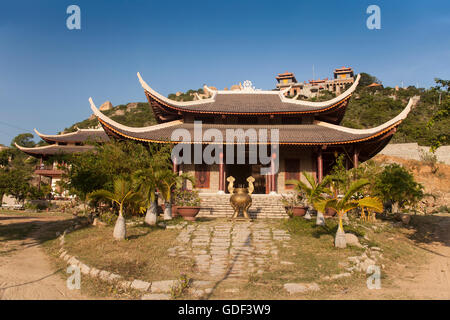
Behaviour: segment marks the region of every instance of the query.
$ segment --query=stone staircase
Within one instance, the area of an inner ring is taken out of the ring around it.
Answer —
[[[249,213],[252,218],[286,218],[287,215],[283,205],[281,203],[281,195],[253,194],[252,197],[252,205],[249,210]],[[230,203],[230,194],[200,193],[201,203],[202,208],[197,217],[231,217],[233,214],[233,210]]]

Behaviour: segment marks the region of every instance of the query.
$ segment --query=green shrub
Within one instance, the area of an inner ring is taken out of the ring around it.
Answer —
[[[118,217],[117,215],[111,212],[104,212],[100,214],[100,220],[110,225],[115,225],[116,221]]]
[[[423,186],[415,181],[413,175],[406,169],[402,166],[397,164],[390,164],[384,168],[384,170],[376,177],[375,188],[375,193],[385,201],[390,201],[394,206],[394,213],[398,212],[398,209],[402,209],[406,205],[415,206],[424,197]]]

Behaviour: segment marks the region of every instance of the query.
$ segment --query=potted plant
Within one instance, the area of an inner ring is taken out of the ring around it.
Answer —
[[[297,195],[297,193],[293,193],[287,196],[283,195],[281,201],[284,206],[287,213],[290,217],[295,216],[303,216],[306,214],[307,210],[307,206],[305,203],[303,195],[300,191]]]
[[[196,217],[200,210],[200,198],[197,190],[190,190],[183,189],[175,191],[175,199],[174,203],[177,208],[178,214],[182,216],[184,220],[191,221],[195,221]]]
[[[303,194],[308,207],[306,212],[305,219],[311,219],[311,213],[316,213],[316,225],[325,225],[325,220],[322,211],[318,210],[314,207],[314,202],[324,199],[324,194],[330,194],[331,192],[326,186],[329,184],[332,178],[329,176],[324,177],[321,182],[316,182],[316,180],[311,173],[303,172],[303,176],[308,183],[306,183],[301,180],[290,180],[285,183],[295,185],[295,189],[299,194]]]

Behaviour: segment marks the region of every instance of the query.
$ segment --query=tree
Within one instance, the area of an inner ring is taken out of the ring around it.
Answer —
[[[444,80],[436,78],[435,81],[436,85],[435,90],[438,91],[440,104],[438,105],[438,109],[430,120],[427,124],[428,128],[432,128],[436,122],[447,119],[448,121],[450,114],[450,95],[447,93],[450,93],[450,80]],[[434,136],[432,141],[431,148],[433,152],[442,145],[448,144],[450,139],[449,140],[448,130],[447,130]]]
[[[390,164],[384,168],[384,170],[377,176],[375,184],[375,192],[385,201],[390,201],[393,205],[393,212],[398,213],[399,208],[403,208],[407,204],[414,205],[424,197],[423,186],[415,181],[413,175],[405,168],[397,164]]]
[[[6,177],[5,177],[7,184],[6,188],[5,193],[10,195],[14,197],[17,201],[23,204],[30,192],[30,186],[29,181],[31,180],[31,176],[27,171],[19,169],[13,169],[6,172]]]
[[[335,238],[335,246],[339,248],[346,248],[346,240],[342,222],[344,214],[358,207],[370,209],[382,213],[383,207],[381,200],[375,197],[367,197],[360,199],[354,199],[354,196],[363,188],[371,182],[363,178],[352,183],[341,199],[336,198],[319,200],[315,203],[315,207],[319,210],[323,211],[327,208],[331,208],[337,211],[339,219],[338,229]]]
[[[146,200],[147,206],[147,211],[144,219],[146,224],[152,225],[156,225],[157,215],[157,199],[156,192],[158,187],[160,183],[158,180],[159,176],[158,172],[158,168],[150,167],[151,168],[142,169],[135,172],[133,176],[135,182],[137,186],[139,191]]]
[[[35,146],[35,142],[31,139],[33,139],[33,135],[30,133],[23,133],[18,135],[12,140],[11,145],[14,148],[16,143],[21,146],[26,147],[33,147]]]
[[[295,189],[299,192],[305,193],[308,205],[307,214],[304,218],[310,219],[310,213],[311,209],[314,209],[314,203],[320,200],[324,199],[323,193],[331,194],[331,192],[326,186],[331,182],[331,176],[327,176],[319,183],[317,183],[313,176],[307,172],[303,172],[302,174],[308,182],[309,186],[301,180],[289,180],[285,183],[295,185]],[[323,211],[317,209],[316,225],[324,225],[325,221],[323,215]]]
[[[103,189],[97,190],[89,194],[89,197],[95,199],[106,199],[111,201],[119,206],[119,216],[116,222],[114,229],[113,235],[115,239],[122,240],[126,238],[126,228],[125,219],[123,215],[123,208],[126,203],[136,200],[139,196],[139,194],[135,192],[130,181],[128,181],[122,178],[117,178],[119,179],[114,180],[114,190],[113,192]]]
[[[364,72],[360,74],[361,76],[359,83],[359,88],[363,88],[362,89],[373,83],[380,83],[380,82],[376,77]]]

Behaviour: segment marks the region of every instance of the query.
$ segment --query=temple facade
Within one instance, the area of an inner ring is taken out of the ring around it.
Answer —
[[[249,212],[255,217],[280,217],[286,215],[279,198],[294,188],[285,181],[301,178],[300,173],[304,171],[313,174],[319,182],[331,169],[340,154],[344,154],[347,168],[357,167],[360,163],[371,158],[384,148],[412,107],[413,99],[397,117],[379,126],[369,129],[351,129],[339,125],[344,115],[347,105],[359,82],[359,74],[349,88],[333,99],[322,102],[312,102],[289,98],[285,95],[293,88],[291,86],[279,91],[268,91],[256,90],[246,81],[241,90],[231,91],[214,90],[204,85],[204,90],[210,93],[208,98],[186,102],[172,101],[154,90],[137,74],[158,124],[153,126],[138,128],[125,126],[111,119],[98,110],[90,97],[91,109],[108,135],[116,139],[126,139],[147,143],[163,143],[178,146],[181,151],[173,157],[175,171],[191,173],[197,179],[196,187],[200,192],[202,200],[202,214],[210,216],[228,216],[232,215],[226,183],[228,177],[235,177],[234,186],[247,186],[246,179],[251,175],[254,179],[253,204]],[[201,157],[208,154],[214,161]]]

